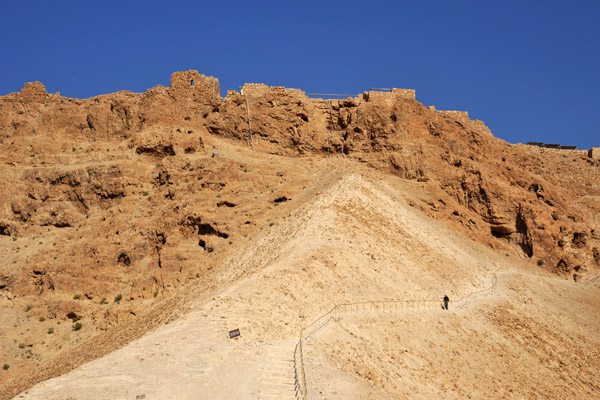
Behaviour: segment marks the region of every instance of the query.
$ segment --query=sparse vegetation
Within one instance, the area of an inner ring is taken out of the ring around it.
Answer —
[[[537,262],[537,265],[540,266],[544,265],[545,261],[543,259],[539,259]]]
[[[0,230],[7,267],[0,278],[0,297],[5,296],[11,318],[5,323],[6,362],[17,368],[3,380],[30,382],[28,373],[55,358],[80,363],[112,349],[115,343],[124,344],[195,305],[203,331],[216,333],[210,359],[194,353],[180,361],[209,361],[215,380],[228,371],[228,349],[237,346],[227,338],[227,330],[241,327],[249,351],[247,360],[261,359],[265,349],[263,329],[286,325],[283,336],[296,337],[319,309],[345,301],[435,298],[431,311],[404,312],[400,321],[380,307],[352,322],[350,335],[343,324],[328,329],[312,351],[319,353],[328,345],[331,365],[349,364],[348,374],[367,374],[382,384],[372,390],[365,379],[365,390],[386,397],[402,396],[403,388],[385,394],[404,357],[409,364],[439,366],[403,379],[416,388],[415,397],[433,397],[439,389],[426,383],[447,382],[460,375],[460,385],[442,388],[449,393],[467,393],[479,398],[497,382],[477,382],[461,372],[461,357],[487,371],[501,366],[502,392],[526,397],[529,385],[549,398],[570,385],[552,386],[552,379],[564,377],[576,383],[574,391],[594,393],[580,382],[592,380],[597,366],[591,357],[577,369],[577,355],[592,352],[600,334],[576,323],[591,314],[583,300],[563,331],[542,321],[545,315],[571,309],[570,285],[560,286],[560,296],[546,296],[556,285],[520,269],[521,259],[552,269],[560,254],[580,251],[569,243],[575,228],[585,234],[590,246],[599,247],[585,217],[572,225],[564,214],[587,202],[572,200],[575,194],[591,194],[597,181],[574,174],[577,167],[594,171],[599,161],[584,158],[572,170],[549,150],[508,146],[490,136],[484,125],[425,108],[413,100],[333,100],[334,116],[323,103],[313,107],[307,98],[276,100],[274,93],[253,104],[257,129],[265,131],[256,153],[251,152],[243,134],[246,109],[234,96],[230,105],[211,111],[219,102],[204,87],[188,101],[183,98],[161,114],[159,127],[141,120],[164,104],[169,107],[171,89],[155,88],[159,101],[145,105],[131,94],[71,102],[59,120],[58,105],[44,106],[58,130],[37,144],[35,103],[24,106],[29,113],[13,119],[10,102],[7,121],[32,120],[31,128],[20,126],[4,162],[12,162],[5,186],[11,188]],[[498,286],[512,287],[461,310],[439,310],[445,291],[455,301],[472,290],[487,289],[495,265],[512,267],[498,279]],[[215,135],[206,129],[191,136],[171,137],[186,106],[196,114],[211,114],[207,122],[193,122],[227,132]],[[151,337],[135,365],[155,367],[150,353],[179,351],[187,340],[170,343]],[[81,135],[71,135],[87,145],[72,158],[61,155],[63,124],[71,131],[72,121],[83,126]],[[133,125],[102,123],[96,133],[85,128],[85,117],[118,122],[124,107]],[[289,138],[298,113],[310,113],[311,123]],[[243,180],[236,166],[243,159],[256,174]],[[212,144],[227,146],[216,163],[208,160]],[[563,227],[564,251],[546,236]],[[99,335],[86,351],[72,350],[90,335]],[[502,152],[514,159],[509,169],[496,163]],[[561,220],[539,231],[553,209]],[[34,246],[33,232],[48,240],[49,246]],[[162,148],[171,143],[178,155],[164,157]],[[181,338],[195,333],[172,323]],[[182,154],[190,142],[199,148],[192,156]],[[162,156],[167,164],[163,170],[150,168]],[[112,146],[113,157],[100,155],[104,144]],[[30,314],[22,315],[27,300],[36,303]],[[525,349],[536,357],[507,357]],[[455,319],[456,313],[470,315],[466,325]],[[203,363],[195,362],[189,372],[203,372]],[[581,259],[592,261],[589,249],[581,249]],[[139,397],[152,396],[152,388],[141,388]],[[110,295],[121,288],[128,295],[121,308],[122,294]],[[537,389],[538,376],[551,382]],[[146,298],[152,286],[156,303]],[[573,286],[578,299],[587,293]],[[502,338],[501,348],[493,347],[495,338]],[[557,368],[548,368],[538,359],[547,360]],[[259,326],[248,336],[247,324]],[[32,144],[32,154],[18,146]],[[221,266],[224,259],[233,260],[227,269]],[[554,168],[564,176],[552,180]],[[79,337],[84,317],[88,328]],[[537,253],[527,259],[527,246]],[[558,183],[579,182],[575,188]],[[43,126],[44,135],[56,127]],[[303,210],[292,210],[299,200]],[[412,341],[410,332],[422,333]],[[261,304],[256,311],[246,304]],[[128,387],[130,397],[139,393]],[[349,143],[339,137],[349,134]],[[546,267],[542,255],[550,260]]]
[[[24,343],[20,343],[18,346],[21,350],[22,349],[26,347]]]
[[[4,371],[5,369],[5,371],[9,369],[9,365],[8,364],[4,364],[3,369]]]
[[[69,312],[66,317],[72,320],[72,322],[77,322],[80,318],[74,312]]]
[[[32,306],[28,304],[25,309],[25,312],[29,312],[32,308]]]

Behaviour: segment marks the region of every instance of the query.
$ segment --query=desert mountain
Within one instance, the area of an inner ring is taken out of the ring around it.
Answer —
[[[306,351],[307,388],[322,397],[430,398],[435,393],[454,398],[474,397],[589,396],[597,390],[598,306],[600,162],[582,151],[547,149],[505,143],[464,112],[434,110],[416,101],[412,90],[369,92],[342,100],[311,99],[299,90],[250,84],[222,99],[217,79],[189,71],[173,73],[170,87],[157,86],[143,93],[120,92],[82,100],[47,93],[40,82],[26,84],[22,91],[0,98],[1,197],[0,204],[0,322],[0,361],[9,367],[0,372],[2,398],[9,398],[48,378],[72,372],[34,387],[23,398],[106,398],[145,396],[167,398],[205,398],[251,398],[280,396],[264,362],[276,348],[293,351],[300,329],[337,303],[372,300],[459,298],[486,287],[492,274],[501,269],[496,295],[451,313],[440,309],[391,317],[369,314],[345,318],[313,338]],[[243,335],[236,342],[227,339],[227,331],[238,327]],[[555,390],[543,384],[558,379],[566,383]],[[475,381],[460,377],[481,370]],[[519,368],[536,370],[534,379]],[[528,349],[523,363],[514,359]]]

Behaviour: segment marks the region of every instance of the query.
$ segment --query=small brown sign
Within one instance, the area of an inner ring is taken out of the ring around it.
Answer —
[[[239,328],[234,330],[229,331],[229,338],[231,339],[236,338],[240,336],[240,332]]]

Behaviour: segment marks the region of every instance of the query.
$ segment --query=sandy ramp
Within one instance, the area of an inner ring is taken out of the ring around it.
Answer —
[[[512,272],[499,274],[497,290],[490,297],[477,300],[462,309],[448,312],[440,310],[408,311],[397,313],[368,313],[344,317],[322,330],[305,346],[308,387],[313,399],[429,399],[433,398],[456,399],[516,399],[533,398],[556,399],[597,399],[600,386],[600,315],[600,293],[597,285],[583,285],[551,277]]]
[[[282,218],[253,241],[252,245],[223,264],[215,286],[224,288],[208,302],[197,301],[193,312],[182,319],[160,328],[118,351],[85,365],[63,376],[39,384],[16,398],[37,399],[130,399],[141,398],[180,399],[244,399],[277,398],[272,376],[267,376],[274,355],[283,348],[282,361],[289,360],[284,351],[298,336],[300,329],[337,303],[367,300],[440,298],[446,293],[454,299],[486,287],[493,272],[499,269],[510,269],[519,264],[519,259],[494,252],[450,230],[409,205],[401,182],[378,174],[349,171],[319,188],[313,188],[318,194],[301,203],[295,211]],[[319,390],[324,386],[343,389],[348,378],[363,393],[393,393],[390,398],[401,393],[394,387],[395,375],[381,379],[389,384],[365,378],[363,367],[377,376],[396,360],[381,356],[364,365],[357,361],[375,354],[372,347],[357,347],[349,354],[340,329],[355,329],[340,324],[315,339],[329,350],[310,365],[309,378],[319,374],[332,377],[327,383],[311,381]],[[447,323],[449,316],[440,312],[402,314],[412,335],[438,323]],[[389,339],[398,327],[382,322],[368,324],[369,330],[363,334],[381,350],[393,344]],[[457,325],[466,317],[476,325],[488,308],[482,307],[478,313],[463,311],[451,315]],[[412,375],[412,388],[427,387],[432,384],[427,376]],[[242,334],[239,340],[229,340],[227,331],[238,327]],[[421,344],[403,341],[403,346],[415,353],[419,353]],[[336,355],[348,354],[356,368],[347,368],[348,361],[336,361]],[[520,300],[507,294],[504,300],[508,305]],[[420,389],[426,398],[438,388],[434,382],[434,391]],[[285,372],[282,387],[289,383],[289,375]],[[331,394],[332,398],[352,398],[341,396]],[[198,295],[191,288],[190,297]],[[442,336],[446,329],[435,333]],[[460,353],[453,356],[460,361]]]

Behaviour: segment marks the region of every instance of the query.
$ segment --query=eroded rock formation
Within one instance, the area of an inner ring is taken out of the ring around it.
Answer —
[[[494,137],[485,125],[462,112],[439,111],[417,102],[414,91],[369,92],[341,100],[310,99],[302,90],[246,84],[241,93],[231,91],[222,99],[218,80],[189,70],[172,74],[170,87],[157,86],[142,93],[122,92],[85,99],[73,99],[47,93],[41,82],[27,83],[21,92],[0,97],[0,191],[0,235],[3,264],[0,268],[0,301],[24,311],[30,316],[66,320],[70,311],[87,320],[99,332],[122,323],[186,282],[203,279],[252,232],[271,223],[274,208],[291,207],[313,172],[305,164],[309,158],[339,157],[358,162],[418,185],[423,194],[413,206],[498,251],[515,253],[538,265],[578,281],[599,268],[600,162],[593,152],[546,149],[510,144]],[[253,144],[257,158],[223,157],[219,145],[248,149]],[[35,359],[18,361],[27,366]],[[124,300],[113,301],[118,293]]]

